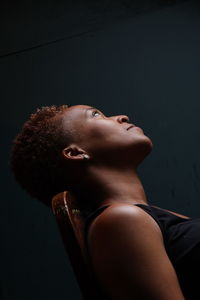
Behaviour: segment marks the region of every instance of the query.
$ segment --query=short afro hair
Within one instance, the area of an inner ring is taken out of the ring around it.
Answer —
[[[66,171],[63,165],[63,158],[61,154],[62,149],[66,147],[67,144],[73,141],[73,138],[70,129],[63,130],[63,113],[71,106],[67,105],[61,105],[59,106],[53,105],[51,106],[45,106],[36,109],[36,112],[32,113],[27,121],[23,125],[21,130],[14,139],[11,149],[10,156],[10,165],[16,180],[20,185],[28,194],[42,202],[49,207],[51,207],[51,201],[53,196],[60,192],[63,192],[67,187]]]

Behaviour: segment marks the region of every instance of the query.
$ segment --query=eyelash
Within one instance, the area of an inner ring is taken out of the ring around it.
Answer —
[[[95,109],[92,113],[93,117],[95,113],[99,113],[100,115],[100,112],[96,110]]]

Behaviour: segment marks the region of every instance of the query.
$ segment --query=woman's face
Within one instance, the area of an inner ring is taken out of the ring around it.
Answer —
[[[129,129],[128,128],[133,124],[129,123],[129,118],[125,115],[120,115],[107,117],[99,110],[90,106],[84,105],[76,105],[68,108],[64,114],[64,128],[70,127],[75,138],[75,142],[90,156],[97,158],[120,159],[123,155],[131,156],[145,152],[147,155],[151,150],[153,145],[151,139],[144,134],[142,129],[136,126]]]

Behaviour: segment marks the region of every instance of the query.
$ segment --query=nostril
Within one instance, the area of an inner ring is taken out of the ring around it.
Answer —
[[[121,118],[121,122],[129,122],[129,117],[125,115],[124,115],[122,116],[121,116],[120,120]]]

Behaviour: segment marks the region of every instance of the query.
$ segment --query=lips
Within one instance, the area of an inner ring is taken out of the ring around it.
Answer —
[[[128,131],[131,127],[132,128],[136,126],[132,124],[127,128]]]

